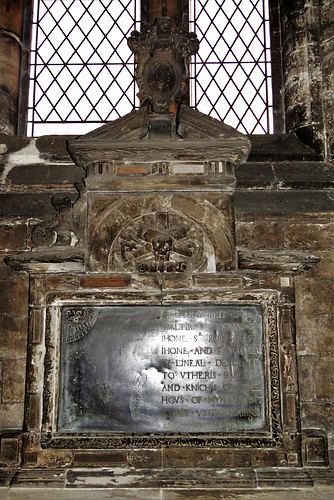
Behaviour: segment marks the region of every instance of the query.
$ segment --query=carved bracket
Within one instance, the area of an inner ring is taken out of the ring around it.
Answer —
[[[83,182],[79,182],[75,184],[79,194],[77,199],[73,204],[68,197],[61,198],[53,197],[51,200],[52,205],[57,211],[57,215],[50,220],[41,222],[33,228],[31,235],[32,242],[38,247],[51,247],[55,246],[64,247],[76,247],[82,242],[83,238],[85,223],[85,215],[86,197],[84,196],[86,189]]]

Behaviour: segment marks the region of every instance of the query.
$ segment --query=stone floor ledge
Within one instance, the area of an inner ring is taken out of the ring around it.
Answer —
[[[0,500],[65,500],[126,499],[164,500],[199,499],[224,499],[241,498],[245,500],[259,498],[265,500],[273,499],[273,491],[276,499],[329,500],[334,498],[334,471],[330,468],[267,468],[255,469],[251,468],[229,469],[183,469],[177,468],[161,469],[92,468],[88,469],[70,468],[72,469],[0,469]]]

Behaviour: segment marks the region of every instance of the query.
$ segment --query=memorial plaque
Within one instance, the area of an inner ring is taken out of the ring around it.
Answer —
[[[217,305],[213,306],[132,306],[62,307],[61,353],[58,430],[62,432],[78,432],[169,433],[257,432],[266,430],[264,351],[262,307],[255,305]]]

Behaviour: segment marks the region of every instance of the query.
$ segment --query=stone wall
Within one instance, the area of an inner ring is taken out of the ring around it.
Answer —
[[[21,37],[22,31],[23,0],[19,0],[13,1],[9,0],[0,4],[0,106],[1,110],[0,121],[0,131],[9,134],[15,133],[17,129],[16,125],[18,109],[19,81],[22,41]]]
[[[237,222],[236,237],[240,249],[297,251],[295,250],[306,250],[320,257],[321,261],[314,269],[296,277],[296,336],[301,416],[302,429],[322,429],[328,437],[330,450],[334,448],[334,331],[333,280],[334,262],[333,239],[333,214],[317,214],[308,209],[307,192],[297,200],[291,200],[297,193],[280,191],[282,198],[287,203],[304,205],[304,209],[297,213],[269,215],[262,214],[255,217],[250,214],[241,214]],[[256,195],[252,192],[254,201],[256,204]]]
[[[320,257],[321,261],[314,269],[296,277],[296,332],[302,425],[302,429],[319,429],[328,437],[330,449],[334,449],[333,419],[334,411],[334,369],[333,330],[334,312],[332,296],[332,286],[334,259],[333,244],[333,200],[331,189],[333,176],[330,164],[314,160],[317,156],[294,137],[275,137],[269,138],[254,137],[252,154],[249,162],[237,168],[237,189],[235,195],[236,227],[236,242],[239,250],[293,251],[305,251]],[[65,137],[46,137],[21,143],[19,138],[3,136],[1,140],[8,152],[3,155],[2,193],[0,197],[1,222],[0,229],[1,253],[0,317],[1,325],[1,395],[0,432],[21,431],[23,424],[23,409],[25,386],[25,370],[28,324],[27,308],[28,304],[28,275],[16,272],[3,263],[3,258],[7,255],[30,249],[32,245],[30,238],[31,229],[40,221],[52,216],[55,212],[50,202],[51,195],[68,195],[74,200],[77,196],[73,184],[82,178],[84,171],[73,164],[65,149]],[[291,160],[291,149],[296,156],[303,156],[304,160]]]
[[[282,43],[283,77],[283,93],[284,97],[286,132],[293,131],[306,143],[313,147],[327,159],[333,158],[333,124],[334,106],[333,85],[334,81],[333,44],[333,30],[334,8],[332,0],[314,0],[308,1],[300,0],[292,2],[288,0],[280,0]]]
[[[294,140],[289,143],[280,138],[253,138],[253,152],[249,162],[237,170],[238,183],[235,198],[236,220],[236,241],[239,249],[287,251],[302,250],[317,255],[322,259],[315,269],[296,278],[296,331],[302,429],[317,429],[324,432],[328,438],[330,448],[334,450],[334,304],[332,291],[334,259],[333,239],[333,176],[330,164],[324,162],[333,158],[334,144],[334,86],[333,37],[334,3],[330,0],[296,1],[280,0],[282,30],[284,94],[287,132],[294,132],[306,143],[315,148],[317,155]],[[55,214],[50,201],[52,195],[68,195],[74,200],[77,196],[73,183],[84,176],[84,172],[73,164],[66,151],[66,137],[42,137],[36,141],[14,135],[17,117],[18,73],[20,49],[22,2],[1,2],[0,13],[0,126],[2,133],[0,137],[0,391],[0,434],[22,431],[28,325],[28,276],[12,270],[3,263],[4,256],[29,249],[32,244],[30,238],[31,229],[40,221]]]

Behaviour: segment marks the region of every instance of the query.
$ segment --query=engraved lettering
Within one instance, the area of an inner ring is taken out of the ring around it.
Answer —
[[[173,335],[169,334],[165,335],[166,334],[162,335],[162,342],[187,342],[187,339],[185,335]]]
[[[176,367],[206,367],[206,360],[204,359],[176,359],[175,364]]]
[[[270,341],[264,337],[263,328],[267,320],[262,311],[262,305],[199,305],[171,306],[128,306],[66,307],[62,313],[62,364],[68,363],[62,373],[67,373],[68,381],[64,377],[60,381],[61,386],[67,385],[66,393],[60,405],[59,431],[74,432],[78,429],[90,432],[96,430],[94,422],[99,422],[99,429],[135,433],[153,433],[157,432],[178,433],[215,432],[230,433],[266,432],[271,427],[266,421],[265,386],[265,362]],[[85,334],[78,343],[74,342],[74,326],[78,322],[82,331],[86,334],[83,318],[97,317],[89,335]],[[85,391],[84,381],[91,380],[91,391]],[[98,413],[98,408],[103,409],[103,422]],[[162,219],[161,228],[166,223]]]
[[[161,349],[161,354],[168,355],[176,355],[174,354],[186,355],[190,353],[186,347],[166,347],[162,346]]]
[[[162,390],[163,391],[180,391],[180,387],[181,388],[179,384],[169,384],[165,385],[164,383]]]
[[[199,346],[194,349],[194,354],[196,354],[200,355],[204,354],[209,355],[207,354],[212,354],[213,351],[211,347],[206,347],[208,346],[203,347]]]
[[[182,396],[162,396],[162,404],[183,404],[185,400],[186,399]]]
[[[187,380],[194,379],[215,379],[217,375],[215,371],[211,370],[209,371],[204,371],[206,372],[198,371],[194,371],[180,372],[180,375],[182,379],[189,379]]]

